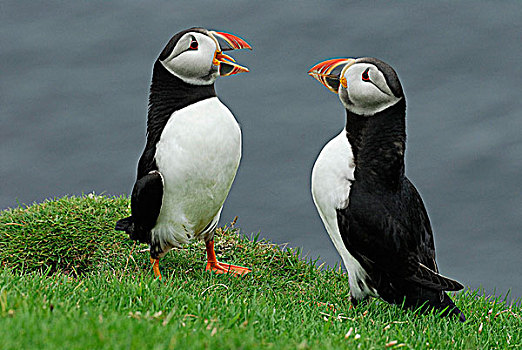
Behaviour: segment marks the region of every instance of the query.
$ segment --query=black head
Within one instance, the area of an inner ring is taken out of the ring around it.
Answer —
[[[397,74],[393,68],[388,64],[376,58],[368,57],[363,58],[356,59],[356,64],[365,63],[371,64],[377,68],[383,75],[386,81],[387,85],[390,89],[393,94],[398,98],[404,97],[402,87]]]
[[[184,30],[174,35],[169,41],[159,56],[158,60],[169,73],[192,85],[212,85],[219,75],[224,76],[248,71],[248,69],[235,63],[231,57],[222,52],[226,50],[241,49],[246,48],[251,49],[250,45],[240,38],[234,35],[227,33],[212,31],[202,28],[196,27]]]
[[[322,62],[313,67],[308,73],[318,80],[330,90],[338,94],[341,101],[347,110],[355,114],[368,116],[376,114],[394,105],[399,101],[404,98],[403,90],[398,77],[393,68],[386,63],[375,58],[366,58],[352,59],[349,58],[345,59],[333,59]]]

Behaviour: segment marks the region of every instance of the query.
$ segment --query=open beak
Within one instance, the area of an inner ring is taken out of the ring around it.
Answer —
[[[312,67],[308,72],[308,74],[317,80],[327,88],[331,91],[337,94],[339,90],[339,86],[341,85],[345,88],[347,88],[347,82],[343,75],[344,71],[350,66],[355,63],[355,59],[349,58],[335,58],[337,59],[332,59],[321,62]]]
[[[227,76],[244,72],[249,72],[248,68],[242,66],[236,63],[234,59],[228,55],[224,54],[223,51],[226,51],[240,49],[252,49],[252,47],[244,40],[239,37],[229,33],[210,31],[211,36],[215,39],[218,47],[213,60],[213,64],[219,67],[219,72],[220,76]]]

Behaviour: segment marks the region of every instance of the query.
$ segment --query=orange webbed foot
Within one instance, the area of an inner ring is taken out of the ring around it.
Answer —
[[[215,254],[214,247],[214,240],[206,242],[207,260],[206,271],[211,271],[217,274],[231,274],[237,276],[241,276],[247,274],[251,272],[251,270],[245,267],[239,266],[218,262]]]
[[[249,273],[252,271],[251,270],[245,267],[228,264],[216,261],[214,262],[207,262],[206,269],[204,270],[209,271],[211,271],[217,274],[232,274],[238,276],[244,275]]]
[[[156,259],[150,258],[150,260],[153,265],[153,269],[155,277],[158,277],[160,281],[162,278],[162,276],[159,269],[159,259]]]

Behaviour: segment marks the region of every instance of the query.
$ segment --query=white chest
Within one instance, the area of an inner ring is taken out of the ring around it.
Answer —
[[[355,166],[351,147],[346,136],[345,130],[329,142],[322,150],[317,159],[314,165],[312,173],[312,194],[318,210],[329,209],[345,208],[348,204],[349,195],[351,183],[354,179],[354,172]]]
[[[337,219],[337,209],[342,209],[348,206],[351,183],[354,179],[354,174],[355,166],[351,147],[346,136],[344,129],[340,134],[333,139],[323,148],[316,161],[312,172],[311,187],[313,199],[324,225],[333,243],[340,255],[349,274],[350,288],[352,295],[358,299],[361,299],[368,294],[374,294],[365,286],[361,287],[357,281],[363,280],[366,273],[354,257],[347,250],[340,234]]]
[[[217,222],[222,207],[234,179],[241,157],[241,132],[238,124],[229,110],[216,97],[203,100],[173,113],[163,131],[160,140],[156,146],[156,164],[163,177],[164,187],[162,206],[153,235],[158,235],[170,245],[176,246],[198,236],[210,223]]]

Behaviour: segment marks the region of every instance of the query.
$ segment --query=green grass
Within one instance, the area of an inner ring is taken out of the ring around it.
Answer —
[[[355,310],[350,309],[348,278],[337,269],[318,269],[315,262],[302,259],[297,250],[284,249],[253,236],[250,240],[240,237],[234,226],[219,229],[216,238],[217,253],[221,260],[252,267],[253,273],[240,278],[204,273],[205,260],[204,245],[197,243],[169,253],[161,262],[164,281],[154,280],[145,246],[129,241],[124,234],[113,230],[115,220],[128,214],[128,199],[90,195],[81,197],[61,198],[24,208],[2,211],[0,218],[0,348],[97,349],[131,348],[164,349],[249,349],[254,348],[291,349],[380,349],[387,348],[435,349],[516,349],[522,344],[522,325],[520,304],[510,306],[499,299],[486,298],[476,291],[468,291],[453,296],[456,303],[469,319],[464,324],[434,315],[419,315],[375,299]]]

